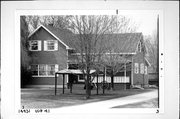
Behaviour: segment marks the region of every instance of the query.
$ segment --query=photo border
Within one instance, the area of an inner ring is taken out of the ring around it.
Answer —
[[[87,119],[97,118],[110,119],[108,118],[118,119],[120,118],[127,119],[131,118],[136,119],[168,119],[169,117],[174,118],[178,118],[179,114],[179,1],[95,1],[91,2],[79,1],[69,1],[65,2],[49,1],[36,1],[22,2],[18,1],[14,2],[2,1],[1,16],[1,40],[2,38],[1,45],[1,117],[4,119],[8,118],[9,119],[33,119],[66,118],[73,119],[77,118],[80,119],[89,118]],[[16,114],[17,111],[15,105],[18,106],[17,101],[21,98],[16,95],[19,91],[16,87],[20,88],[16,78],[18,77],[15,71],[21,68],[15,68],[15,62],[19,60],[16,57],[15,46],[16,42],[15,32],[17,33],[15,25],[17,26],[17,21],[15,21],[18,10],[72,10],[74,9],[83,9],[85,10],[90,9],[99,10],[97,9],[112,10],[118,9],[121,10],[158,10],[162,11],[163,17],[162,22],[163,29],[161,38],[163,38],[163,42],[162,47],[164,47],[164,53],[162,58],[160,55],[159,59],[163,59],[164,62],[160,63],[165,67],[162,71],[162,75],[159,73],[164,79],[163,81],[164,85],[162,85],[164,97],[162,97],[164,102],[160,102],[164,107],[163,113],[159,114],[145,113],[147,114],[137,113],[126,113],[108,114],[104,113],[98,114],[79,114],[81,113],[73,114],[71,113],[59,115],[54,114]]]
[[[163,113],[164,111],[164,85],[163,79],[164,81],[164,75],[162,70],[160,70],[162,67],[164,70],[163,61],[164,63],[163,57],[164,56],[160,55],[162,52],[164,55],[163,44],[163,14],[162,10],[133,10],[134,14],[139,13],[137,14],[144,13],[154,13],[159,14],[159,31],[159,74],[161,74],[159,77],[159,95],[159,108],[125,108],[111,109],[111,112],[109,109],[100,111],[100,112],[95,110],[90,112],[85,111],[87,110],[82,110],[81,113],[105,113],[113,114],[120,113],[130,113],[128,112],[135,113]],[[20,29],[19,31],[20,25],[20,16],[27,15],[116,15],[116,9],[113,10],[17,10],[16,13],[15,21],[16,21],[15,25],[16,25],[15,29],[16,33],[15,32],[16,39],[20,39],[20,36],[16,36],[20,34]],[[17,94],[15,99],[16,99],[15,104],[16,110],[15,108],[17,115],[20,108],[19,100],[20,91],[19,93],[20,82],[15,81],[16,90],[16,94]],[[15,68],[20,67],[19,60],[20,62],[20,44],[16,44],[16,43],[20,43],[20,41],[15,43],[15,47],[16,51],[15,52],[17,57],[15,57]],[[117,15],[125,15],[127,13],[133,12],[132,11],[132,10],[118,10],[120,14]],[[58,114],[58,112],[57,109],[51,109],[51,114]],[[20,74],[20,70],[18,70],[15,77],[20,80],[20,76],[17,74]],[[62,106],[62,110],[59,114],[67,113],[67,111],[63,111],[63,107]],[[31,109],[32,114],[36,114],[35,111],[37,109]],[[72,109],[68,113],[78,113]],[[17,69],[14,70],[17,71]]]

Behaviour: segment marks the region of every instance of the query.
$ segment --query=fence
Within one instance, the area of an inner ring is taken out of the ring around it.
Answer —
[[[126,76],[114,76],[114,83],[130,83],[130,78],[128,76],[124,77]],[[106,76],[105,81],[108,81],[106,82],[111,83],[111,77],[110,76]],[[99,76],[98,79],[98,83],[101,83],[103,80],[103,76]],[[93,83],[97,83],[97,77],[95,77],[93,81]]]

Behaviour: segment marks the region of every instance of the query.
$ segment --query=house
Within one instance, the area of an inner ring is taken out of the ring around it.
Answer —
[[[70,39],[76,38],[77,34],[73,34],[70,30],[58,29],[51,26],[45,26],[41,25],[31,33],[28,40],[29,44],[29,49],[31,56],[31,64],[30,68],[32,72],[32,78],[28,86],[31,87],[54,87],[54,82],[55,72],[66,69],[75,69],[71,66],[78,65],[72,63],[73,55],[77,55],[73,51],[73,45]],[[115,40],[117,40],[116,45],[122,49],[118,53],[128,56],[127,60],[122,60],[119,62],[124,64],[124,70],[119,72],[115,75],[114,80],[115,88],[123,89],[126,88],[130,88],[130,84],[132,86],[136,85],[141,86],[148,86],[148,69],[149,63],[145,57],[145,48],[143,40],[143,36],[142,33],[125,33],[121,34],[115,34]],[[69,79],[73,78],[77,79],[75,83],[83,83],[84,81],[81,75],[75,76],[77,75],[66,75],[65,80],[66,84],[68,83]],[[58,87],[62,87],[62,77],[61,74],[58,78]],[[106,77],[106,81],[110,83],[110,77],[107,72]],[[114,34],[106,34],[106,40],[108,40],[108,37]],[[102,77],[100,74],[98,82],[102,82]],[[97,81],[96,76],[93,81],[95,82]]]
[[[156,69],[155,70],[152,66],[148,68],[149,78],[149,83],[150,85],[154,85],[159,86],[159,77],[158,79],[159,75]]]

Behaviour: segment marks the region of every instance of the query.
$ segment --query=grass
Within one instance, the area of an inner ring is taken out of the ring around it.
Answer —
[[[105,90],[105,94],[102,93],[102,90],[99,90],[99,95],[96,94],[96,90],[92,90],[90,99],[86,99],[85,96],[85,90],[82,88],[74,88],[72,93],[70,93],[69,89],[65,89],[65,94],[62,94],[62,89],[58,89],[57,91],[57,95],[54,95],[54,89],[22,89],[21,92],[21,105],[25,107],[26,108],[57,108],[67,106],[77,105],[82,104],[94,102],[111,99],[119,97],[123,97],[127,96],[141,93],[151,91],[152,89],[139,90],[139,89],[120,90],[113,90],[115,91],[109,90]]]

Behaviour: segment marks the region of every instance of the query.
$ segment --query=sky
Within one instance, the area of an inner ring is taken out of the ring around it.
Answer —
[[[138,24],[137,32],[142,32],[144,36],[145,35],[152,35],[152,33],[156,31],[157,27],[157,12],[153,11],[126,11],[121,13],[120,11],[120,14],[124,15],[129,18],[133,20],[132,21],[136,23],[137,24]]]
[[[137,27],[137,32],[141,32],[144,33],[142,34],[146,36],[148,35],[152,35],[154,31],[155,32],[157,28],[157,15],[158,15],[157,11],[153,10],[119,10],[118,15],[122,15],[126,17],[131,19],[133,21],[131,22],[137,24],[138,28]]]

